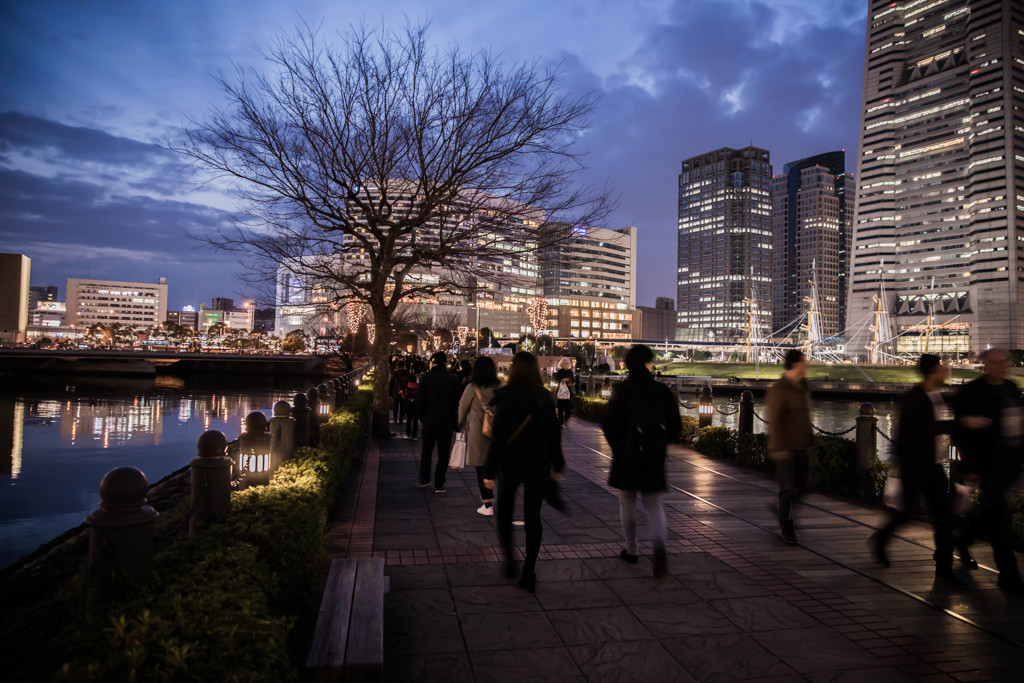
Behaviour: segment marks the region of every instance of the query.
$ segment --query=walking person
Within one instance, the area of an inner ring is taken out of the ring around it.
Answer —
[[[572,397],[574,390],[574,376],[571,367],[571,361],[567,358],[562,358],[558,364],[558,369],[555,374],[554,379],[557,384],[556,391],[557,414],[558,420],[560,425],[564,426],[570,417],[572,406]]]
[[[400,394],[403,404],[403,414],[406,424],[406,436],[411,439],[416,439],[418,434],[419,424],[419,419],[416,400],[419,387],[419,376],[415,373],[411,372],[407,383],[404,390]]]
[[[484,485],[484,469],[491,440],[490,436],[483,433],[485,415],[490,413],[493,420],[493,413],[490,404],[495,392],[500,386],[495,364],[489,356],[479,356],[471,369],[470,377],[460,400],[458,412],[459,428],[467,434],[466,466],[475,466],[481,499],[481,506],[476,510],[480,515],[493,516],[494,512],[493,504],[494,492]]]
[[[667,489],[665,462],[668,443],[677,441],[681,434],[682,424],[677,403],[668,387],[654,379],[651,373],[654,367],[654,354],[646,345],[636,345],[628,350],[624,360],[629,373],[626,380],[617,384],[612,392],[602,429],[613,453],[609,485],[619,490],[620,518],[626,547],[619,556],[628,563],[638,563],[636,510],[637,494],[641,493],[654,547],[654,573],[657,578],[667,573],[667,524],[661,498]]]
[[[418,487],[423,488],[430,486],[430,470],[434,450],[436,445],[437,459],[434,474],[434,494],[442,494],[446,492],[445,484],[453,434],[457,421],[457,413],[460,394],[457,378],[447,370],[447,358],[444,352],[436,352],[431,357],[431,369],[422,376],[416,398],[416,411],[422,424],[422,443]]]
[[[778,486],[778,518],[783,541],[791,546],[797,544],[793,515],[793,508],[809,487],[810,475],[810,449],[815,445],[810,415],[810,395],[806,380],[808,364],[804,352],[792,348],[784,358],[784,373],[768,389],[766,399],[769,457],[774,461]]]
[[[542,528],[540,509],[551,480],[561,481],[564,464],[559,427],[551,394],[544,386],[536,357],[528,352],[519,352],[514,357],[510,367],[507,385],[498,391],[492,401],[496,409],[491,441],[485,468],[484,485],[493,490],[497,488],[496,524],[505,558],[504,575],[514,579],[518,572],[512,553],[513,530],[512,525],[513,510],[517,489],[523,487],[523,515],[525,526],[525,559],[518,585],[533,593],[536,587],[535,567],[541,544]]]
[[[405,390],[411,375],[404,360],[398,360],[396,367],[391,377],[390,382],[389,393],[394,403],[394,409],[395,421],[401,424],[405,416],[403,410],[404,398]]]
[[[894,513],[888,524],[871,537],[872,552],[876,560],[884,566],[890,566],[886,546],[898,527],[911,518],[919,496],[924,495],[929,503],[934,525],[936,579],[958,588],[964,588],[968,585],[952,571],[951,499],[949,493],[949,483],[942,465],[944,454],[938,447],[942,434],[950,434],[955,421],[943,419],[947,407],[941,392],[947,372],[939,357],[931,354],[922,354],[917,366],[922,378],[904,397],[900,411],[895,448],[896,460],[901,472],[903,499],[902,509]]]
[[[983,375],[962,387],[955,400],[955,415],[959,426],[960,466],[966,480],[977,485],[982,494],[979,508],[968,514],[957,542],[961,561],[969,566],[978,566],[969,553],[969,546],[977,536],[986,531],[990,536],[995,562],[999,572],[998,586],[1005,591],[1024,596],[1024,586],[1012,547],[1012,515],[1007,502],[1007,492],[1019,477],[1024,451],[1024,402],[1015,383],[1008,379],[1010,364],[1008,353],[1001,349],[988,349],[978,358],[983,364]]]

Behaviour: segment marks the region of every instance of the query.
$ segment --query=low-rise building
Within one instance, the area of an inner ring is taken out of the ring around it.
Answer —
[[[166,278],[161,277],[156,284],[145,283],[68,278],[66,290],[67,301],[66,320],[68,325],[82,331],[95,324],[107,326],[117,324],[139,328],[158,327],[167,317],[167,287]]]

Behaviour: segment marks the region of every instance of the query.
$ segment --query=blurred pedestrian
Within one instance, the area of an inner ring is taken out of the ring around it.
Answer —
[[[888,524],[871,537],[872,551],[876,561],[887,567],[890,563],[886,551],[886,546],[898,527],[911,518],[919,497],[923,495],[928,501],[934,527],[936,579],[958,588],[964,588],[968,585],[952,571],[951,498],[949,494],[949,483],[942,463],[948,450],[939,446],[944,443],[943,434],[950,434],[955,425],[953,420],[944,418],[947,407],[941,392],[947,373],[939,357],[931,354],[922,354],[917,367],[923,379],[905,394],[901,407],[895,447],[896,460],[900,469],[903,499],[902,508],[893,514]]]
[[[424,488],[430,486],[430,469],[434,450],[436,445],[437,459],[434,474],[434,494],[442,494],[446,492],[445,484],[453,433],[457,423],[457,415],[460,392],[457,378],[448,371],[446,353],[436,352],[430,358],[431,369],[422,377],[416,399],[417,412],[422,424],[422,444],[418,487]]]
[[[564,426],[570,417],[572,406],[572,396],[574,392],[574,375],[571,367],[572,363],[570,359],[566,358],[562,358],[558,364],[558,369],[555,374],[554,378],[556,385],[557,416],[560,425]]]
[[[791,545],[797,544],[793,515],[793,508],[810,486],[811,450],[815,444],[810,415],[810,395],[806,379],[808,364],[804,352],[793,348],[785,354],[783,375],[769,387],[766,397],[766,406],[768,426],[768,449],[770,458],[774,461],[779,492],[778,515],[781,535],[784,542]]]
[[[466,466],[475,466],[481,499],[481,506],[477,509],[478,513],[487,516],[493,516],[494,512],[493,506],[494,492],[484,485],[484,471],[491,439],[483,433],[485,415],[490,413],[493,421],[493,410],[489,405],[500,383],[494,362],[489,356],[479,356],[476,360],[471,373],[470,380],[463,393],[459,404],[458,419],[460,430],[466,432],[467,442]]]
[[[661,499],[667,488],[665,465],[667,445],[680,439],[682,426],[678,405],[669,388],[653,379],[654,354],[646,345],[635,345],[624,354],[629,376],[613,388],[602,429],[613,453],[609,484],[619,490],[620,518],[626,547],[619,556],[628,563],[638,563],[636,512],[637,492],[641,494],[651,532],[654,550],[654,575],[661,576],[667,572],[667,522]]]
[[[416,439],[418,435],[419,425],[419,418],[417,404],[417,396],[419,388],[419,375],[415,373],[410,373],[409,379],[406,384],[404,391],[399,393],[403,403],[403,412],[406,422],[406,436],[411,439]]]
[[[981,492],[980,507],[968,514],[957,542],[961,561],[969,566],[977,567],[968,548],[975,538],[987,532],[991,540],[996,565],[999,572],[998,586],[1008,592],[1024,595],[1024,586],[1012,547],[1012,514],[1007,503],[1007,492],[1019,477],[1024,451],[1024,403],[1017,385],[1009,379],[1010,360],[1007,352],[1001,349],[988,349],[980,357],[984,371],[982,376],[963,386],[955,400],[955,414],[960,427],[958,443],[961,457],[960,468],[965,480],[978,486]]]
[[[469,383],[473,374],[473,365],[467,360],[463,360],[458,363],[458,368],[455,373],[461,386],[464,387]]]
[[[491,442],[485,467],[484,485],[493,490],[497,486],[497,527],[505,558],[504,575],[510,579],[519,575],[512,554],[512,517],[516,493],[521,484],[523,488],[523,512],[526,539],[525,558],[519,585],[533,593],[536,587],[535,567],[541,543],[542,529],[540,510],[551,480],[561,481],[564,464],[559,427],[551,394],[544,386],[536,357],[528,352],[519,352],[514,357],[510,367],[507,385],[499,390],[492,401],[496,409]]]

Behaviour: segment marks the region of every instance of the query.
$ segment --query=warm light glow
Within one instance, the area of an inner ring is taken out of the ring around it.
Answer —
[[[355,335],[357,332],[365,314],[366,307],[363,303],[355,301],[350,301],[346,304],[347,320],[347,326],[350,333]]]
[[[373,344],[375,340],[375,324],[369,322],[366,326],[367,330],[367,334],[369,343]]]
[[[531,325],[534,331],[535,336],[539,337],[544,334],[547,317],[547,302],[545,298],[535,297],[529,300],[527,311]]]

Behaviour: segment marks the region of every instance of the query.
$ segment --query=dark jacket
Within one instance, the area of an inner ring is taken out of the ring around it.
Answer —
[[[1013,382],[1007,381],[1000,384],[991,384],[981,377],[963,386],[954,400],[956,420],[968,416],[986,417],[992,424],[986,429],[968,429],[957,426],[956,442],[962,459],[961,472],[983,475],[996,474],[1014,479],[1024,453],[1019,425],[1003,423],[1021,420],[1024,406],[1019,390]]]
[[[766,397],[766,406],[768,426],[768,449],[770,453],[810,449],[814,444],[814,436],[810,416],[810,394],[805,380],[795,382],[784,375],[769,386]]]
[[[565,464],[561,444],[561,428],[557,420],[555,404],[548,391],[506,386],[496,392],[490,404],[496,409],[490,445],[484,471],[485,478],[492,479],[504,472],[522,476],[543,476],[551,471],[562,472]],[[530,419],[513,439],[513,434],[524,424],[528,415]]]
[[[668,443],[677,442],[681,434],[682,424],[677,403],[669,388],[656,380],[645,370],[631,372],[627,379],[613,387],[602,429],[612,449],[613,457],[608,484],[615,488],[646,493],[664,491],[667,487],[665,464]]]
[[[557,391],[563,380],[568,379],[567,386],[570,392],[570,396],[575,393],[574,388],[575,377],[573,371],[568,368],[561,368],[556,371],[553,378],[556,383],[554,394],[557,400]]]
[[[393,397],[397,397],[398,393],[405,388],[411,377],[410,371],[406,368],[398,368],[392,375],[389,388],[389,394]]]
[[[905,394],[902,403],[897,430],[896,447],[896,458],[904,476],[923,475],[937,463],[936,437],[941,434],[950,434],[954,425],[953,420],[936,420],[933,402],[921,385],[917,384]]]
[[[436,366],[422,376],[416,398],[416,409],[421,421],[435,423],[441,426],[456,427],[458,406],[462,392],[456,377],[448,372],[445,368]]]

